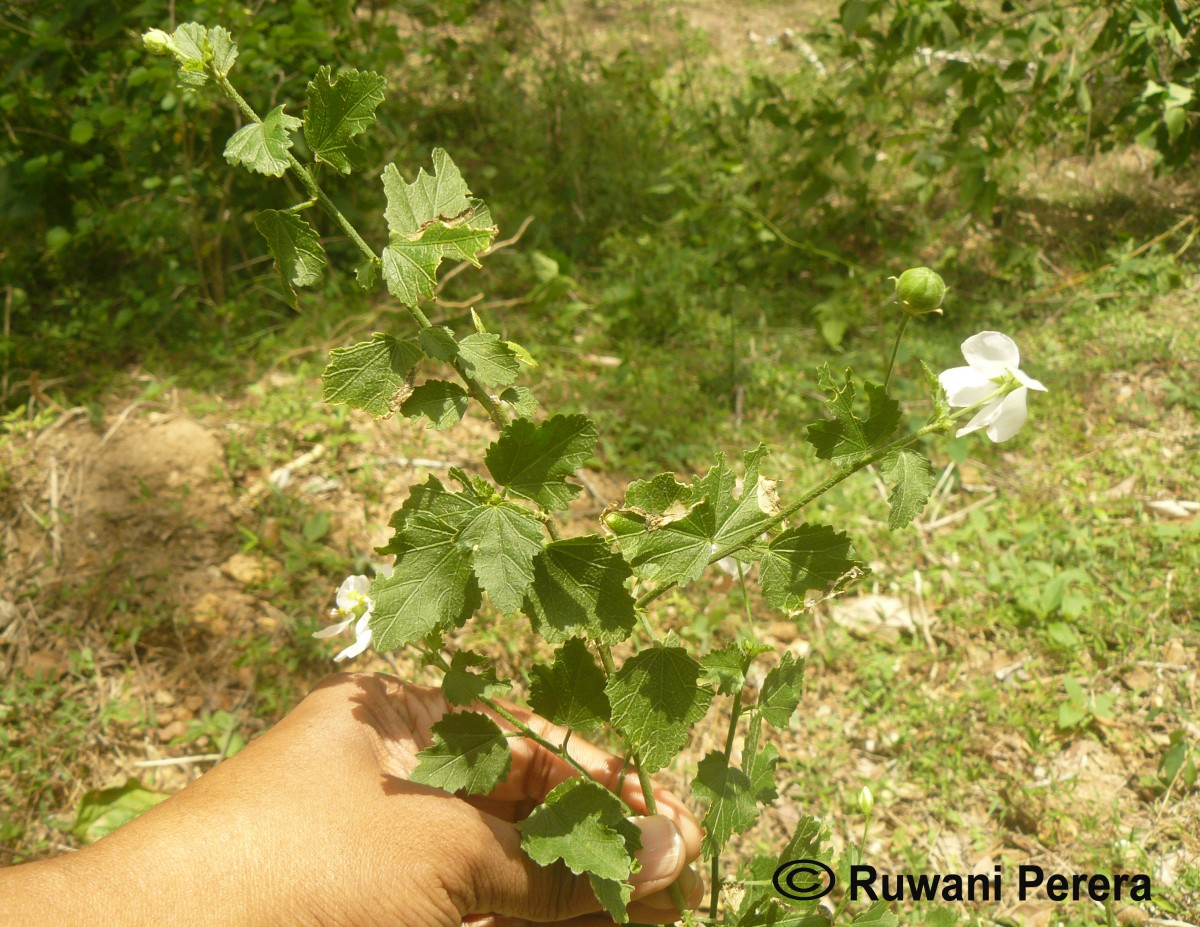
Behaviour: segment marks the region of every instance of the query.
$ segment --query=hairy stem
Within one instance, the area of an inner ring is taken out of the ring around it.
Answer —
[[[910,318],[909,314],[903,313],[892,348],[888,363],[883,386],[885,391],[889,385],[901,340]]]
[[[380,258],[315,180],[310,171],[289,151],[287,155],[289,168],[294,172],[311,198],[324,209],[367,259],[376,266],[382,262]],[[466,373],[456,359],[453,366],[473,397],[479,402],[495,425],[501,429],[508,423],[504,413],[482,384]],[[225,76],[213,71],[212,75],[217,85],[247,119],[255,123],[263,121]],[[418,306],[407,306],[407,311],[421,329],[432,328],[432,323]]]
[[[1014,387],[1006,384],[974,404],[963,408],[928,423],[910,434],[894,440],[872,451],[861,454],[840,468],[820,483],[806,491],[800,498],[762,526],[762,533],[773,530],[805,506],[850,476],[869,465],[876,462],[895,450],[909,446],[927,435],[942,431],[954,422],[973,415],[990,402],[1007,394]],[[642,608],[676,586],[678,582],[669,582],[645,593],[636,600],[636,607]],[[748,546],[751,541],[741,541],[714,552],[708,561],[710,565]]]
[[[566,745],[570,738],[570,731],[562,746],[557,746],[534,731],[502,705],[494,700],[485,696],[479,696],[478,701],[513,725],[521,735],[533,741],[566,761],[584,777],[600,784],[596,778],[567,752]],[[420,648],[425,657],[445,673],[452,669],[439,651],[427,648]]]

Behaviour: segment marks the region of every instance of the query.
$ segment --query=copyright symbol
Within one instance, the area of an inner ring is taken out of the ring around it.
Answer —
[[[820,861],[808,859],[785,861],[775,871],[772,881],[777,892],[787,898],[800,901],[813,900],[823,897],[833,889],[836,879],[835,875],[831,868]]]

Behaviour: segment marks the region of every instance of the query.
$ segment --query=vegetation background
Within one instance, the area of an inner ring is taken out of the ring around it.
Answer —
[[[601,423],[601,446],[572,517],[588,526],[631,478],[706,469],[713,452],[769,443],[786,488],[820,469],[797,434],[821,406],[811,370],[826,358],[878,375],[896,319],[887,278],[919,263],[934,266],[952,286],[944,315],[910,327],[899,378],[960,364],[959,342],[986,327],[1015,337],[1027,371],[1049,385],[1020,436],[999,447],[974,436],[930,448],[942,479],[916,527],[889,535],[880,487],[861,479],[827,496],[824,516],[856,535],[874,570],[864,585],[790,622],[745,623],[738,592],[717,582],[666,599],[660,616],[695,643],[747,634],[809,659],[809,691],[785,744],[781,797],[748,842],[777,849],[802,809],[822,814],[839,844],[858,839],[857,791],[870,784],[877,806],[866,858],[886,871],[987,871],[1033,861],[1054,872],[1150,872],[1151,904],[1004,903],[951,909],[905,904],[905,923],[1172,924],[1200,922],[1200,329],[1197,273],[1200,13],[1166,0],[1005,3],[914,0],[695,2],[508,0],[171,4],[16,0],[0,16],[0,300],[0,550],[0,864],[66,851],[104,831],[95,790],[137,780],[155,795],[175,791],[279,717],[330,668],[331,648],[311,639],[342,576],[368,568],[396,498],[431,471],[476,463],[491,426],[476,419],[445,435],[402,420],[378,423],[320,404],[319,375],[328,350],[366,334],[396,309],[336,275],[292,306],[250,221],[259,208],[293,203],[298,195],[229,169],[220,156],[237,114],[174,86],[172,62],[145,54],[139,34],[189,19],[230,28],[242,50],[239,84],[256,109],[296,100],[320,63],[380,71],[390,86],[366,159],[414,173],[435,145],[447,147],[510,240],[478,271],[453,275],[433,311],[454,325],[473,307],[535,351],[534,387],[547,406],[585,409]],[[471,639],[517,678],[540,642],[498,618]],[[358,226],[381,233],[378,191],[331,183]],[[716,729],[696,731],[693,760],[714,745]]]

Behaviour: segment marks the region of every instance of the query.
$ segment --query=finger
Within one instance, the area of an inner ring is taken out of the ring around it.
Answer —
[[[635,922],[650,923],[670,923],[679,919],[680,913],[668,886],[632,902],[628,909],[630,920]],[[675,883],[679,888],[686,905],[690,909],[694,910],[698,908],[704,896],[704,885],[699,875],[690,867],[686,867],[682,871]]]

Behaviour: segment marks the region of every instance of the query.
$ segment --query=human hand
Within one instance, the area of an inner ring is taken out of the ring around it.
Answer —
[[[576,876],[561,864],[543,868],[527,858],[513,823],[525,817],[555,785],[577,773],[567,762],[527,738],[513,738],[510,776],[488,795],[461,798],[409,781],[419,751],[431,743],[430,726],[451,710],[439,691],[374,673],[330,677],[274,728],[177,795],[83,852],[1,874],[40,867],[52,890],[40,893],[50,905],[79,884],[112,886],[112,893],[87,891],[87,901],[108,911],[107,924],[170,923],[396,925],[407,927],[505,927],[526,922],[607,925],[585,876]],[[655,790],[660,815],[635,820],[644,832],[629,917],[638,922],[669,922],[679,916],[666,888],[676,882],[689,904],[698,904],[703,886],[688,864],[699,856],[701,832],[693,816],[668,792]],[[616,792],[622,761],[573,736],[569,754],[600,782]],[[566,732],[522,708],[505,707],[548,742],[561,744]],[[619,796],[637,813],[647,809],[635,775],[626,776]],[[0,916],[8,911],[10,882],[0,879]],[[70,922],[19,918],[22,908],[11,924]],[[61,918],[62,906],[45,912]]]

